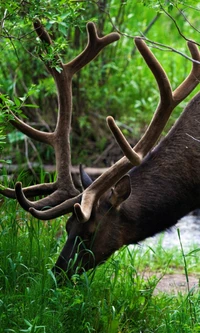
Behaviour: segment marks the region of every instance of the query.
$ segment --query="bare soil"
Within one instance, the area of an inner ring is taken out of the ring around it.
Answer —
[[[148,280],[149,279],[153,277],[155,277],[159,280],[154,291],[155,295],[156,294],[161,292],[174,294],[183,293],[188,293],[188,291],[192,292],[196,292],[200,290],[200,274],[196,274],[190,275],[188,277],[188,283],[187,283],[185,275],[180,273],[168,274],[163,275],[160,273],[161,274],[153,273],[145,273],[144,278]]]

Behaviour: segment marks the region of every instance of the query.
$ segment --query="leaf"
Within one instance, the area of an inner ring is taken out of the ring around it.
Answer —
[[[14,97],[14,101],[16,106],[19,108],[21,105],[20,99],[22,98],[18,99],[20,98]]]
[[[13,162],[10,160],[0,160],[0,163],[11,164]]]
[[[55,66],[56,71],[59,73],[61,73],[62,69],[60,66]]]
[[[38,105],[30,104],[25,104],[22,106],[32,108],[38,108],[39,106]]]
[[[13,143],[21,141],[25,139],[25,135],[22,133],[18,131],[13,131],[15,132],[12,132],[8,134],[8,138],[10,143]]]

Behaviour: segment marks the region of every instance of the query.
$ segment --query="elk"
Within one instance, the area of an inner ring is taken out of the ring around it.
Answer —
[[[200,206],[200,92],[191,100],[175,124],[166,136],[158,145],[157,142],[174,108],[186,98],[194,89],[198,85],[200,77],[200,53],[195,43],[189,40],[188,47],[193,60],[191,71],[185,80],[173,92],[166,73],[144,41],[140,37],[135,38],[135,44],[156,79],[160,95],[160,101],[149,126],[140,140],[133,148],[131,147],[111,116],[107,116],[107,124],[125,155],[94,181],[80,167],[80,175],[82,187],[82,192],[75,188],[71,174],[70,129],[72,110],[72,76],[98,55],[103,48],[119,39],[119,34],[114,32],[100,38],[94,24],[90,22],[87,25],[88,42],[86,48],[73,60],[65,64],[61,60],[59,55],[55,54],[55,59],[62,70],[58,72],[51,63],[45,63],[48,70],[53,77],[57,86],[58,104],[58,117],[55,131],[51,133],[42,132],[31,127],[13,114],[12,124],[19,130],[31,138],[53,146],[55,153],[57,177],[55,182],[39,184],[23,188],[21,183],[17,182],[14,189],[5,188],[1,187],[1,194],[12,198],[16,198],[22,207],[36,217],[42,220],[49,220],[65,214],[72,213],[66,224],[67,240],[55,264],[54,272],[59,275],[63,270],[69,277],[76,272],[80,273],[105,262],[113,253],[124,245],[135,244],[174,225],[180,218]],[[46,48],[53,43],[48,33],[39,21],[35,21],[34,28],[40,39]],[[29,197],[41,196],[37,201],[31,201]]]

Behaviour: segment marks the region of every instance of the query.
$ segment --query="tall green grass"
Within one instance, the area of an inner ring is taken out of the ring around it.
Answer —
[[[0,211],[0,332],[62,333],[71,332],[83,333],[90,332],[108,333],[175,332],[200,332],[200,294],[198,288],[194,291],[189,285],[186,293],[170,293],[154,292],[160,277],[155,274],[159,271],[161,275],[177,270],[185,275],[186,283],[190,272],[200,272],[199,253],[197,248],[186,253],[181,245],[181,234],[180,236],[180,249],[163,249],[161,240],[154,248],[146,246],[134,246],[130,248],[125,248],[112,256],[109,261],[95,270],[80,276],[76,275],[61,288],[57,284],[51,272],[52,267],[65,240],[64,226],[66,217],[49,222],[38,221],[22,210],[15,201],[5,199]],[[146,272],[151,272],[146,279]]]

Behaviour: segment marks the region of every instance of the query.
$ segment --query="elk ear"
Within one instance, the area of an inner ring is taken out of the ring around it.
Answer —
[[[79,167],[80,172],[81,182],[81,183],[83,187],[83,189],[85,189],[90,186],[93,182],[91,178],[89,176],[84,170],[81,164]]]
[[[112,188],[112,192],[110,198],[110,202],[113,206],[117,207],[118,206],[124,201],[128,198],[131,192],[130,177],[127,175],[126,175],[120,179],[116,184],[114,188]]]

